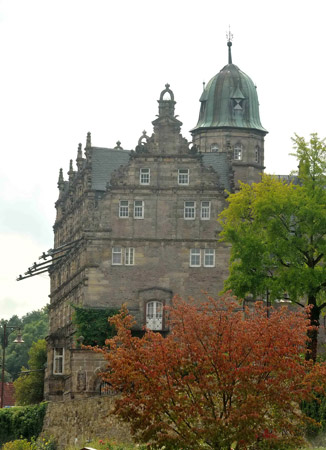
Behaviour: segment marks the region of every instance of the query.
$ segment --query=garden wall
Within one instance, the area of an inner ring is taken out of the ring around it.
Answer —
[[[97,439],[111,439],[123,443],[128,443],[132,442],[131,436],[127,425],[122,423],[112,414],[115,398],[114,396],[97,397],[76,399],[60,402],[49,402],[44,420],[42,436],[52,436],[58,442],[59,450],[64,449],[69,445],[76,444],[76,448],[81,448],[81,444],[86,440]]]

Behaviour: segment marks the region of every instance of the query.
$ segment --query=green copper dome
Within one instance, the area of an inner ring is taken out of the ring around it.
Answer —
[[[259,103],[255,85],[251,79],[235,65],[232,62],[230,44],[228,42],[229,50],[229,63],[216,75],[211,79],[205,88],[200,99],[201,105],[200,113],[198,122],[196,126],[192,131],[210,128],[241,128],[258,130],[267,133],[261,123],[259,113]]]

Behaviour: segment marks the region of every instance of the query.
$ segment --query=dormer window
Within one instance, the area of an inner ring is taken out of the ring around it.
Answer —
[[[233,109],[236,110],[242,110],[243,108],[243,99],[237,98],[232,99],[233,101]]]
[[[241,144],[237,144],[236,146],[235,144],[234,151],[234,160],[241,161],[243,156],[243,151],[242,146]]]

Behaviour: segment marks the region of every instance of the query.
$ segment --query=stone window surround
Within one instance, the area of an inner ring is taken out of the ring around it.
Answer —
[[[142,200],[134,200],[134,219],[144,219],[144,201]]]
[[[178,169],[178,184],[181,185],[189,185],[189,169]]]
[[[198,248],[191,248],[189,254],[189,267],[201,267],[203,264],[203,267],[215,267],[215,249],[209,248],[200,249]]]
[[[129,266],[133,266],[135,262],[135,251],[134,247],[129,247],[114,246],[112,249],[111,264],[120,266],[123,265]]]
[[[184,201],[184,219],[187,220],[195,220],[196,216],[196,202],[194,201]]]
[[[200,216],[201,220],[210,220],[211,210],[211,201],[201,201],[201,214]]]
[[[56,375],[63,375],[64,373],[64,348],[62,347],[55,347],[53,350],[53,374]]]
[[[236,161],[242,161],[243,157],[243,145],[240,143],[238,143],[234,145],[233,158]]]
[[[129,216],[129,201],[127,200],[120,200],[119,203],[119,218],[128,218]]]
[[[149,185],[150,183],[150,168],[140,168],[140,176],[139,180],[141,185]]]

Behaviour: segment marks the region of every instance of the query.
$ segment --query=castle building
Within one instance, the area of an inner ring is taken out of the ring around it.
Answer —
[[[174,94],[167,83],[158,100],[158,116],[153,122],[153,132],[150,137],[144,131],[134,150],[123,150],[119,141],[115,148],[94,147],[88,132],[84,155],[79,144],[75,170],[71,160],[68,180],[64,180],[61,168],[58,181],[59,197],[56,203],[57,214],[54,226],[54,246],[50,271],[51,284],[50,305],[50,330],[48,338],[48,361],[45,379],[45,397],[49,400],[59,400],[100,393],[97,373],[104,366],[100,355],[75,347],[76,337],[71,318],[73,305],[88,308],[120,308],[124,302],[136,319],[136,329],[141,330],[144,326],[163,333],[167,331],[163,310],[176,293],[185,299],[191,296],[199,300],[205,299],[205,292],[215,295],[221,290],[228,273],[229,248],[218,240],[219,226],[217,220],[218,215],[226,206],[226,191],[235,191],[239,180],[251,183],[259,180],[264,167],[264,137],[267,132],[261,125],[256,89],[251,79],[232,63],[230,41],[228,65],[211,79],[202,93],[199,120],[192,132],[193,142],[188,142],[180,133],[182,123],[176,118]]]

